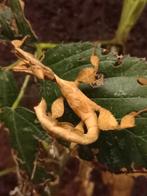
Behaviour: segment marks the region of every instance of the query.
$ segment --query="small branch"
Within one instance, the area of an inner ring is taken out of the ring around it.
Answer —
[[[44,57],[44,50],[51,48],[53,48],[57,46],[57,44],[53,43],[44,43],[43,42],[35,44],[36,50],[36,55],[38,58],[38,59],[42,58],[43,55]]]
[[[14,69],[12,68],[14,67],[18,64],[19,60],[17,60],[17,61],[5,67],[3,67],[0,69],[7,71]]]
[[[44,49],[53,48],[57,46],[59,44],[53,43],[45,43],[41,42],[34,45],[36,45],[36,48],[38,48],[42,50]]]
[[[0,177],[7,175],[16,171],[16,168],[14,167],[10,168],[8,168],[0,171]]]
[[[13,104],[11,108],[13,109],[13,110],[17,108],[23,96],[27,86],[30,79],[30,75],[27,75],[24,80],[23,84],[18,95],[18,96]]]

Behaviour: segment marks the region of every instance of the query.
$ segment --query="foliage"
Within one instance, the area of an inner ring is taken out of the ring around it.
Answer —
[[[0,87],[1,91],[0,98],[0,107],[5,106],[11,106],[12,104],[15,100],[17,96],[18,91],[16,85],[14,78],[11,72],[10,71],[6,71],[0,70]]]
[[[35,41],[37,37],[31,28],[30,24],[29,23],[25,17],[23,12],[24,8],[24,4],[23,1],[19,0],[14,0],[12,1],[10,0],[7,6],[3,3],[0,3],[0,26],[1,32],[0,39],[8,40],[12,40],[12,39],[24,37],[26,35],[30,35],[32,41]]]
[[[92,42],[84,42],[63,44],[41,43],[36,42],[36,36],[24,15],[22,0],[9,1],[9,5],[1,4],[0,13],[0,23],[1,33],[0,38],[6,41],[11,40],[29,35],[30,37],[29,41],[35,46],[34,50],[36,50],[35,55],[38,59],[44,55],[43,64],[50,68],[59,76],[64,79],[72,81],[75,80],[79,72],[83,69],[91,66],[90,62],[90,58],[94,51],[100,60],[99,70],[104,76],[104,84],[101,86],[95,86],[87,84],[81,84],[80,89],[92,100],[113,113],[118,120],[129,112],[141,110],[147,107],[147,85],[143,85],[138,82],[139,77],[147,78],[147,62],[143,59],[141,59],[127,55],[120,57],[112,50],[106,52],[99,43],[96,47]],[[43,182],[47,180],[54,181],[55,176],[51,172],[47,170],[44,163],[40,163],[40,152],[47,153],[46,159],[58,162],[58,171],[56,175],[62,175],[63,166],[69,157],[69,144],[59,139],[56,143],[53,138],[40,126],[33,111],[23,107],[16,107],[20,104],[20,100],[25,91],[25,88],[21,88],[19,93],[17,87],[16,82],[12,73],[9,69],[13,68],[13,65],[5,69],[1,67],[0,74],[0,120],[5,123],[5,126],[9,128],[11,143],[16,152],[20,168],[26,171],[29,178],[38,183]],[[136,127],[119,131],[114,130],[107,132],[101,132],[100,136],[96,142],[92,144],[84,146],[78,145],[78,151],[80,158],[90,161],[94,160],[102,165],[107,169],[114,172],[120,172],[125,168],[129,171],[135,171],[138,167],[142,172],[147,166],[147,143],[146,139],[147,123],[147,114],[142,114],[137,117]],[[125,0],[119,28],[116,32],[116,36],[113,40],[117,44],[123,44],[126,40],[131,29],[139,17],[145,5],[146,1],[137,1],[132,7],[132,1]],[[53,101],[61,95],[59,88],[54,82],[46,80],[38,80],[40,97],[45,97],[50,112]],[[64,116],[60,118],[60,121],[68,121],[75,125],[80,121],[65,101],[65,111]],[[34,167],[36,160],[38,165]],[[131,13],[128,18],[127,13]],[[132,8],[130,12],[127,9]]]

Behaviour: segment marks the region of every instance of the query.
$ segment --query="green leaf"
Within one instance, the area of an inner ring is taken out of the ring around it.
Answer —
[[[1,33],[0,35],[0,39],[13,39],[14,37],[14,31],[11,27],[13,26],[11,26],[13,18],[13,14],[10,8],[4,5],[5,4],[0,4],[0,29]]]
[[[37,37],[36,36],[35,32],[33,31],[31,26],[27,19],[25,18],[24,11],[24,2],[21,0],[9,0],[9,3],[11,8],[14,15],[14,17],[16,21],[17,26],[19,33],[19,34],[23,36],[28,35],[34,40],[36,40]]]
[[[112,53],[105,55],[102,54],[102,50],[99,46],[96,51],[100,59],[100,72],[104,74],[105,78],[104,85],[96,88],[86,85],[81,85],[81,88],[85,94],[96,102],[109,110],[119,119],[129,112],[136,111],[147,107],[147,86],[138,85],[137,78],[140,76],[147,76],[147,63],[144,59],[140,59],[135,57],[125,56],[119,66],[115,66],[116,60],[116,56]],[[131,170],[134,167],[147,167],[147,142],[146,138],[147,132],[147,114],[137,117],[137,126],[134,128],[120,131],[102,132],[99,139],[95,144],[84,147],[83,145],[79,151],[82,158],[89,159],[87,152],[93,148],[100,149],[96,158],[110,170],[117,171],[124,167]],[[93,49],[93,44],[86,42],[88,43],[75,43],[59,45],[58,47],[48,50],[44,59],[44,63],[49,66],[61,77],[68,80],[74,80],[76,77],[78,72],[85,67],[90,66],[90,59]],[[50,109],[51,103],[61,94],[57,86],[51,82],[43,81],[41,84],[41,96],[45,97],[48,103]],[[66,111],[63,119],[76,123],[78,120],[66,103]],[[86,153],[84,150],[86,147]]]
[[[1,32],[0,39],[6,39],[11,40],[29,35],[31,41],[35,41],[37,38],[37,37],[30,24],[27,20],[24,15],[24,3],[20,0],[10,0],[9,3],[9,7],[7,6],[3,3],[0,4],[0,26]]]
[[[11,72],[0,70],[0,107],[5,106],[11,106],[15,99],[16,99],[17,95],[17,89],[16,85],[15,80]]]
[[[13,148],[17,151],[18,155],[18,156],[21,160],[20,164],[22,165],[22,166],[28,173],[31,176],[32,173],[33,163],[34,162],[37,150],[38,142],[36,138],[38,138],[50,143],[51,141],[49,137],[44,130],[43,131],[36,120],[36,117],[34,113],[29,110],[25,108],[18,108],[15,110],[10,109],[12,108],[7,107],[2,109],[1,115],[2,117],[1,118],[2,120],[9,129],[10,133],[10,137],[12,145]]]

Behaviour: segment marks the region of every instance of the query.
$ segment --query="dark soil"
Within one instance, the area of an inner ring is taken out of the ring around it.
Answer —
[[[59,1],[51,0],[25,0],[26,5],[25,8],[25,12],[28,19],[31,23],[40,40],[43,41],[59,42],[82,41],[108,40],[114,37],[115,31],[117,27],[120,16],[122,5],[122,0],[84,0],[57,0]],[[133,56],[143,57],[147,57],[147,27],[146,23],[147,13],[147,6],[138,22],[130,34],[128,41],[126,45],[126,52],[131,54]],[[7,134],[6,134],[2,128],[0,131],[0,170],[13,166],[13,163],[10,154],[10,148]],[[10,190],[15,185],[16,181],[15,177],[12,175],[8,175],[0,178],[0,196],[6,196]],[[10,52],[10,48],[7,46],[0,46],[0,64],[5,65],[11,63],[15,57]],[[30,107],[31,104],[33,104],[33,98],[32,93],[27,101],[25,101],[25,105]]]
[[[113,38],[119,21],[122,7],[122,0],[87,0],[81,1],[83,0],[60,0],[56,1],[52,0],[25,0],[26,4],[26,8],[25,10],[27,17],[31,23],[40,40],[45,41],[59,42],[80,41],[86,41],[105,40]],[[128,39],[126,46],[126,52],[134,56],[143,57],[147,57],[147,44],[146,40],[147,34],[147,27],[146,23],[147,13],[147,7],[146,7],[135,27],[132,30]]]

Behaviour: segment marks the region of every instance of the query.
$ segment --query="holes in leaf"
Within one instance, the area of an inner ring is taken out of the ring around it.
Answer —
[[[117,57],[117,61],[112,65],[115,67],[120,67],[122,63],[123,56],[122,55],[118,55]]]
[[[124,49],[122,45],[118,44],[108,43],[103,44],[101,46],[102,50],[102,54],[105,55],[109,53],[110,52],[111,52],[115,55],[120,55],[124,54]]]
[[[98,72],[97,71],[95,78],[97,80],[101,79],[103,76],[103,74]]]
[[[101,73],[97,72],[95,76],[95,81],[91,83],[91,85],[94,89],[95,88],[102,86],[104,83],[104,75]]]
[[[102,52],[102,55],[106,55],[110,52],[110,48],[106,48],[108,47],[104,44],[101,45],[102,50],[101,54]]]

